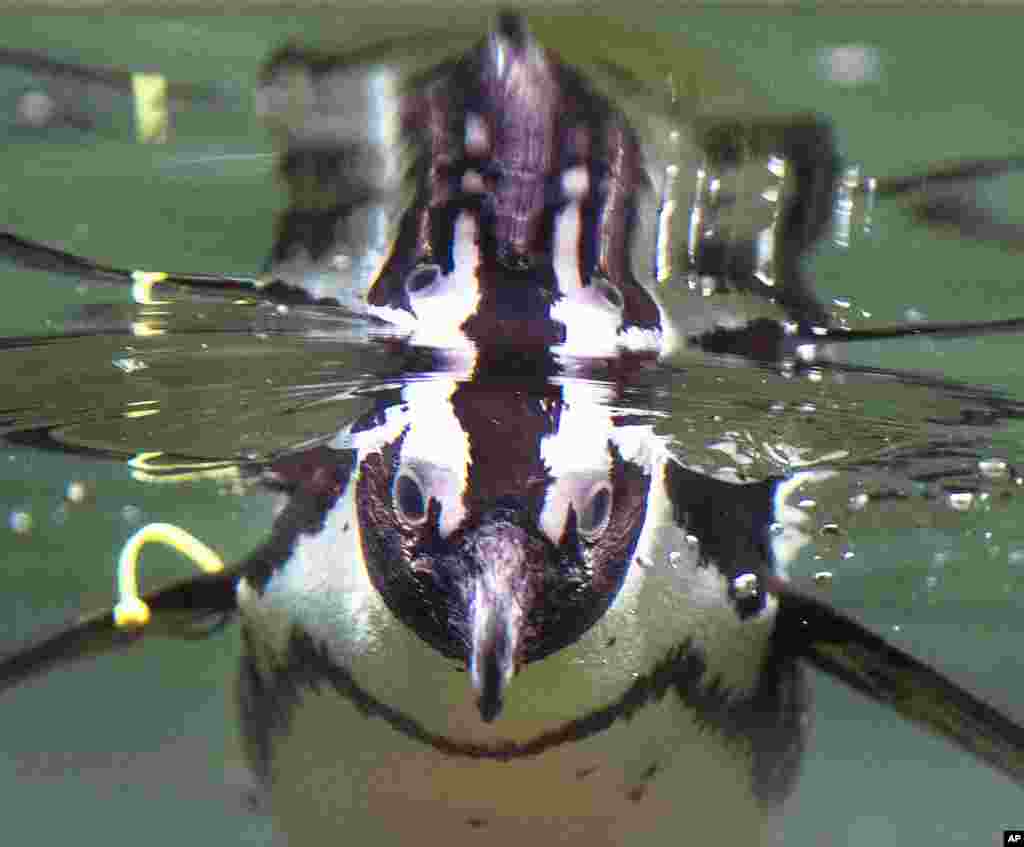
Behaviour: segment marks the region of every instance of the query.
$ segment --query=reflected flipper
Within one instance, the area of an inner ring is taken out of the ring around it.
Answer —
[[[240,574],[236,569],[214,574],[205,574],[175,583],[142,596],[152,613],[152,619],[145,629],[124,629],[117,626],[112,607],[84,615],[59,627],[50,634],[39,637],[0,658],[0,692],[55,669],[86,659],[121,650],[141,640],[143,635],[158,634],[182,638],[202,637],[211,633],[233,613],[236,607],[236,584]]]
[[[1024,727],[974,696],[932,668],[892,645],[826,604],[797,590],[783,580],[772,577],[769,589],[779,598],[779,608],[775,636],[784,647],[875,701],[892,707],[903,717],[954,743],[1019,784],[1024,786]]]
[[[194,293],[226,298],[245,298],[274,303],[302,304],[319,302],[299,289],[277,280],[268,282],[260,279],[219,274],[153,272],[120,268],[104,265],[91,260],[14,234],[8,231],[0,231],[0,258],[6,259],[23,268],[69,275],[81,279],[116,285],[131,285],[136,302],[148,303],[158,296],[153,292],[156,286],[178,287]]]
[[[993,178],[1024,168],[1024,156],[1010,156],[959,161],[949,165],[933,167],[924,172],[901,177],[880,178],[875,180],[872,189],[880,196],[892,195],[896,196],[929,189],[959,184],[966,181]],[[859,190],[865,191],[864,185]]]

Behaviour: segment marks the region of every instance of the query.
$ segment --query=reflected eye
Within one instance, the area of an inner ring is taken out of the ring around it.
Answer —
[[[592,492],[580,511],[577,520],[577,527],[580,535],[589,540],[595,540],[606,528],[610,519],[612,500],[612,493],[611,486],[605,481]]]
[[[619,289],[610,282],[601,278],[595,278],[590,282],[596,293],[613,309],[617,311],[622,311],[624,304],[623,297]]]
[[[394,506],[400,519],[411,526],[418,526],[423,524],[427,516],[427,502],[423,488],[417,479],[407,471],[402,471],[396,479],[393,488],[393,498]]]
[[[406,290],[410,294],[422,294],[437,281],[441,274],[441,269],[436,265],[424,265],[412,271],[407,277],[405,283]]]

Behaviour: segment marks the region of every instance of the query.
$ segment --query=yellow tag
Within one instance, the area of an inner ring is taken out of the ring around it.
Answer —
[[[202,571],[209,574],[217,573],[224,569],[224,563],[215,552],[186,531],[172,524],[154,523],[141,528],[125,543],[119,558],[117,568],[118,600],[113,613],[115,626],[120,629],[140,629],[149,622],[151,615],[150,609],[140,595],[136,574],[139,552],[146,543],[156,542],[167,545],[189,559]]]
[[[145,143],[162,143],[167,141],[168,129],[167,80],[161,75],[149,73],[133,73],[132,84],[135,108],[136,135],[139,141]]]
[[[168,278],[168,274],[164,272],[155,272],[136,270],[131,272],[132,286],[132,295],[135,302],[141,305],[161,305],[170,302],[153,299],[153,287],[157,284],[164,281]]]

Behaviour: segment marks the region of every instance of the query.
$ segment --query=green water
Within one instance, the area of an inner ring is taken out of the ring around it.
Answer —
[[[264,57],[286,38],[322,39],[334,27],[354,26],[354,18],[212,16],[187,19],[66,16],[4,17],[0,46],[29,48],[81,64],[157,69],[174,81],[215,85],[224,106],[183,109],[168,145],[136,144],[128,95],[99,94],[103,116],[88,133],[68,127],[41,135],[0,114],[0,223],[22,234],[117,266],[256,274],[265,260],[283,195],[273,178],[272,145],[252,113],[249,92]],[[270,824],[246,808],[246,785],[234,735],[230,686],[235,664],[234,632],[197,644],[162,643],[40,680],[4,699],[0,776],[5,844],[271,844]],[[932,162],[1024,150],[1024,120],[1012,61],[1019,49],[1020,18],[1012,13],[842,13],[758,12],[746,9],[644,15],[645,27],[680,33],[750,82],[750,101],[783,111],[813,109],[834,117],[847,153],[871,175],[901,174]],[[1024,680],[1019,663],[1024,556],[1019,503],[951,520],[912,512],[898,531],[889,521],[864,519],[842,547],[852,558],[814,548],[792,568],[799,577],[827,567],[837,572],[831,600],[1024,721]],[[134,483],[123,464],[15,449],[0,450],[0,514],[31,513],[32,532],[19,535],[0,525],[3,582],[0,635],[14,639],[79,607],[109,602],[114,551],[141,521],[181,522],[233,560],[262,540],[272,506],[263,498],[234,496],[217,480],[170,487]],[[1003,827],[1024,826],[1024,795],[1008,781],[825,679],[816,679],[817,730],[786,825],[787,845],[994,844]],[[875,216],[873,233],[843,252],[823,246],[815,264],[824,297],[848,297],[877,324],[899,322],[913,309],[932,320],[979,320],[1024,315],[1021,256],[924,230],[912,224],[896,204],[886,204]],[[943,374],[1024,394],[1015,337],[866,344],[853,355],[860,362]],[[22,276],[2,266],[6,299],[0,335],[52,333],[69,306],[127,297],[115,290],[78,292],[66,277]],[[877,52],[877,79],[849,89],[830,83],[818,72],[822,48],[866,44]],[[1021,180],[1006,179],[988,186],[990,203],[1012,216],[1024,208]],[[11,110],[32,79],[0,68],[0,109]],[[156,552],[146,562],[147,580],[180,574],[175,558]],[[1020,460],[1020,442],[1012,428],[998,438],[994,455]],[[0,406],[15,409],[31,401],[7,378]],[[86,482],[89,497],[81,504],[64,503],[65,486],[74,480]]]

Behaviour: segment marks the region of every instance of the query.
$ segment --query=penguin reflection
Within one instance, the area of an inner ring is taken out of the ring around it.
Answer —
[[[761,586],[773,568],[768,539],[774,482],[739,487],[688,471],[672,460],[648,421],[607,404],[612,398],[592,383],[494,385],[437,378],[407,384],[399,397],[344,430],[330,444],[275,465],[271,477],[287,494],[270,543],[249,563],[238,591],[246,648],[242,677],[242,723],[254,766],[270,794],[271,808],[295,844],[320,843],[333,834],[372,833],[376,843],[406,843],[425,827],[456,844],[482,826],[500,844],[537,836],[547,842],[568,837],[620,844],[642,832],[649,843],[676,843],[683,825],[706,841],[723,832],[755,842],[792,786],[806,729],[806,695],[796,659],[772,640],[776,602]]]
[[[748,319],[696,295],[670,319],[651,282],[682,278],[757,295],[750,314],[787,318],[803,328],[831,323],[803,271],[803,257],[830,223],[839,158],[828,123],[813,116],[782,120],[687,123],[662,77],[642,81],[616,62],[615,44],[599,51],[575,47],[572,64],[530,31],[521,15],[505,14],[488,33],[461,48],[450,34],[439,39],[442,59],[431,65],[418,41],[404,50],[389,42],[335,58],[285,48],[268,63],[258,94],[261,111],[286,148],[281,170],[291,197],[272,250],[271,271],[278,293],[363,310],[404,331],[413,344],[452,348],[532,341],[571,356],[671,354],[684,334],[698,339],[716,330],[714,349],[774,357],[779,339],[754,326],[753,339],[733,332]],[[679,175],[699,173],[716,184],[713,201],[729,212],[703,208],[709,199]],[[793,191],[769,190],[769,161],[777,173],[789,173]],[[546,320],[558,327],[555,333],[536,332]]]

